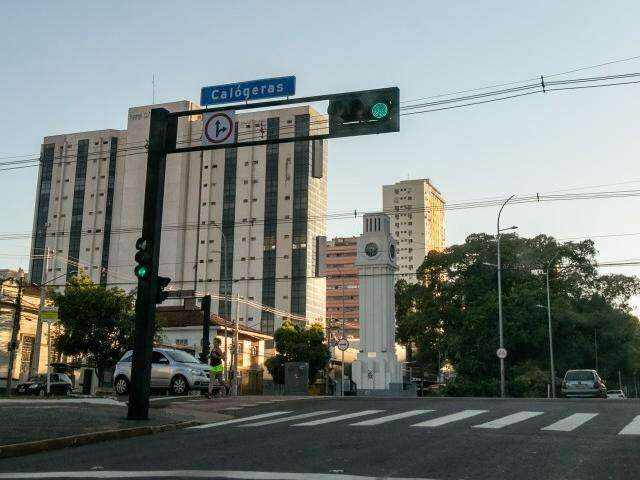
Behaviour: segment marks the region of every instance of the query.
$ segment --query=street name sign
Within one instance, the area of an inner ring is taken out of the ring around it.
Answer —
[[[234,131],[236,123],[235,118],[235,113],[232,109],[226,111],[210,112],[203,115],[203,126],[202,145],[216,145],[234,143],[235,139]]]
[[[203,87],[201,90],[201,95],[200,104],[204,106],[248,101],[253,100],[290,96],[295,94],[295,90],[296,76],[287,76],[285,77],[280,77],[247,81],[229,84]]]
[[[54,307],[43,307],[40,312],[42,320],[46,322],[54,322],[58,321],[58,309]]]
[[[349,343],[347,339],[343,338],[342,338],[338,341],[337,345],[338,349],[342,351],[346,351],[349,347]]]

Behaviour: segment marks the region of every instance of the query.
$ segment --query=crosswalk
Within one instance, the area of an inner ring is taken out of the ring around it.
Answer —
[[[298,428],[321,427],[331,424],[358,428],[382,426],[396,422],[411,428],[443,428],[454,425],[460,425],[464,428],[468,427],[477,431],[486,430],[508,430],[517,425],[526,425],[531,428],[527,422],[538,419],[532,426],[536,431],[561,433],[574,432],[599,417],[605,417],[599,413],[585,412],[570,413],[560,418],[558,412],[530,411],[518,411],[504,415],[494,416],[490,410],[465,409],[458,411],[441,413],[432,409],[418,409],[395,412],[389,412],[385,410],[371,409],[343,412],[323,409],[319,410],[297,412],[290,410],[280,410],[190,427],[194,429],[206,429],[227,426],[247,428],[254,428],[282,424]],[[640,414],[632,418],[625,419],[627,423],[618,432],[610,432],[621,436],[640,435]],[[540,423],[539,419],[548,419]]]

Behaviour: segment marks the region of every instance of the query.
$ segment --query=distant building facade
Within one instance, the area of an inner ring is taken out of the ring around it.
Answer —
[[[326,253],[327,257],[326,262],[326,316],[331,322],[333,336],[340,338],[343,317],[345,321],[345,336],[349,337],[358,338],[359,334],[359,285],[358,272],[355,264],[357,253],[357,237],[338,237],[327,242]]]
[[[436,187],[432,184],[431,179],[404,180],[391,185],[383,185],[383,211],[389,215],[391,222],[391,234],[398,241],[397,264],[399,268],[397,273],[398,279],[402,278],[411,283],[418,283],[415,273],[423,261],[428,252],[432,250],[440,251],[444,249],[445,243],[445,219],[444,212],[445,200]]]
[[[325,279],[316,276],[317,240],[326,236],[327,183],[327,140],[318,140],[174,154],[167,156],[162,237],[159,267],[160,274],[171,278],[170,289],[213,294],[212,312],[228,319],[233,315],[229,302],[215,297],[228,294],[241,296],[257,305],[241,304],[239,315],[241,324],[269,333],[277,329],[289,313],[310,322],[323,322],[325,315]],[[201,107],[187,100],[169,103],[129,108],[127,130],[102,130],[44,137],[43,142],[33,229],[34,239],[31,254],[31,282],[42,283],[59,276],[53,285],[63,285],[68,276],[82,270],[96,282],[132,290],[137,283],[133,271],[136,239],[141,235],[150,111],[154,107],[172,111],[196,110]],[[319,133],[314,125],[322,115],[308,105],[289,108],[236,114],[238,142]],[[178,147],[199,145],[202,131],[202,117],[193,115],[179,122],[177,137]]]

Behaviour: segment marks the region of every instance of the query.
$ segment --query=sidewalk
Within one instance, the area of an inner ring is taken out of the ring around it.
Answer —
[[[131,421],[126,419],[127,412],[126,405],[111,399],[0,399],[0,458],[14,456],[108,440],[148,434],[190,426],[196,424],[192,416],[171,411],[153,410],[148,421]]]

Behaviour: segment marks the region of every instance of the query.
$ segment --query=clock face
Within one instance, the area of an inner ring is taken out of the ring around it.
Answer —
[[[369,242],[365,247],[365,252],[367,256],[372,257],[376,256],[378,252],[378,247],[376,243],[372,242]]]
[[[394,244],[390,244],[389,249],[389,255],[391,260],[393,260],[395,257],[395,246]]]

